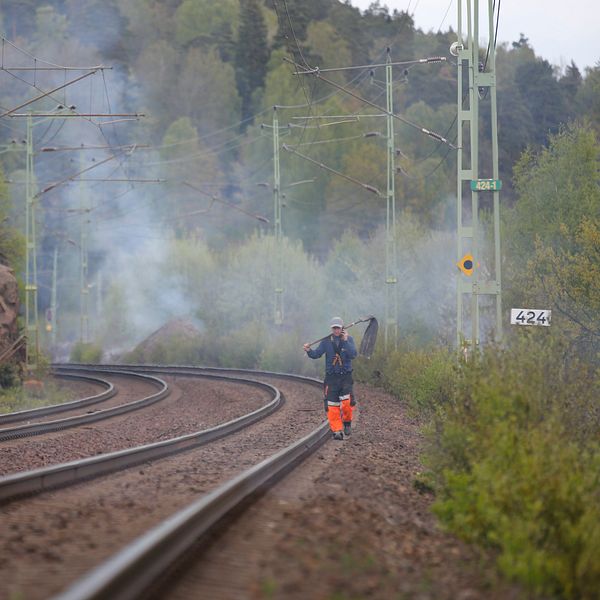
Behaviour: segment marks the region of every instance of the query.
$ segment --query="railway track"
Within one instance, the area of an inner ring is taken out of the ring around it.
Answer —
[[[110,382],[96,376],[87,375],[80,373],[71,373],[65,372],[61,374],[55,373],[58,379],[70,380],[87,382],[100,387],[105,388],[103,392],[90,396],[54,405],[14,412],[0,415],[0,429],[8,424],[23,421],[30,421],[48,415],[86,407],[102,402],[111,398],[117,393],[115,386]]]
[[[283,402],[282,396],[274,386],[262,382],[249,379],[242,380],[213,373],[209,374],[198,372],[192,376],[218,381],[228,381],[265,390],[271,394],[271,400],[264,406],[243,416],[208,429],[158,442],[135,447],[88,458],[81,459],[21,473],[17,473],[0,478],[0,502],[5,502],[27,494],[32,494],[96,477],[121,469],[126,469],[141,463],[158,459],[202,445],[239,430],[267,416],[279,408]],[[124,375],[125,371],[115,370],[111,371]],[[133,376],[149,377],[136,373],[132,373]],[[164,381],[153,378],[162,382],[167,390],[167,385]],[[107,372],[99,368],[96,372]],[[135,402],[142,402],[148,399],[143,399]],[[83,422],[88,422],[83,415]],[[48,423],[51,427],[55,422]]]
[[[211,528],[226,514],[259,489],[278,478],[309,454],[327,438],[327,425],[323,423],[297,441],[235,477],[168,518],[122,551],[128,558],[124,564],[122,552],[110,562],[114,567],[102,566],[73,587],[64,597],[104,597],[108,598],[135,597],[150,581],[164,570],[201,535]],[[18,474],[0,480],[0,496],[6,501],[15,497],[102,474],[111,471],[173,454],[224,436],[243,428],[274,411],[282,401],[281,395],[275,387],[265,382],[247,381],[250,373],[255,377],[270,379],[279,378],[311,385],[320,390],[322,384],[314,379],[271,373],[250,372],[243,370],[203,369],[188,367],[179,368],[127,366],[133,370],[165,376],[177,374],[192,377],[216,378],[271,389],[274,399],[264,407],[247,415],[206,431],[183,437],[188,439],[170,440],[108,455],[41,470],[37,473]],[[102,366],[103,371],[123,369],[116,366]],[[74,368],[90,370],[89,366]]]
[[[142,380],[153,385],[158,391],[135,401],[87,413],[54,420],[35,423],[28,423],[8,428],[0,428],[0,442],[20,438],[38,435],[88,424],[146,407],[167,397],[171,391],[165,381],[151,375],[120,370],[110,370],[111,375],[121,375]],[[96,397],[86,398],[62,405],[56,405],[30,411],[23,411],[29,414],[23,418],[28,419],[38,418],[52,413],[87,407],[91,404],[106,400],[117,393],[111,383],[101,380],[97,381],[106,384],[109,388],[100,399]],[[80,375],[65,369],[56,369],[55,374],[76,377]],[[102,374],[102,369],[96,371]],[[6,416],[12,417],[14,413]],[[17,416],[22,417],[23,413]]]

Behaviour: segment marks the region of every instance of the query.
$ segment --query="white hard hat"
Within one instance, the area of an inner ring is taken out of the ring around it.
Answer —
[[[343,328],[344,323],[343,322],[342,318],[338,317],[333,317],[331,320],[330,326],[331,328],[338,327]]]

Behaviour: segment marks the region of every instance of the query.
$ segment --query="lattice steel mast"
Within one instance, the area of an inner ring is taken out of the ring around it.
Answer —
[[[457,41],[450,50],[458,58],[457,181],[457,256],[458,264],[464,261],[466,251],[472,256],[471,274],[459,274],[457,286],[457,339],[459,346],[465,349],[477,347],[481,341],[480,296],[492,295],[495,299],[495,327],[492,335],[498,342],[502,337],[501,274],[500,238],[499,193],[498,144],[495,58],[494,7],[491,0],[487,0],[488,12],[489,49],[485,65],[479,59],[479,0],[458,0],[458,15]],[[489,193],[493,194],[493,234],[494,254],[493,265],[485,265],[485,269],[479,268],[484,264],[483,243],[480,230],[480,196]],[[489,125],[491,129],[491,164],[484,167],[490,180],[481,178],[479,137],[480,121],[479,101],[490,96]],[[465,297],[470,293],[470,331],[465,326]],[[471,199],[470,224],[467,219],[468,213],[462,199],[468,197],[469,190]],[[467,147],[463,129],[466,125],[469,131]],[[466,34],[463,20],[466,16]],[[486,271],[490,275],[484,279]]]

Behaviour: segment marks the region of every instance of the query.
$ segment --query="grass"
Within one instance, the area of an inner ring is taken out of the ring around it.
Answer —
[[[53,380],[46,380],[41,382],[43,383],[43,389],[35,392],[31,392],[22,387],[16,387],[5,389],[0,389],[0,414],[26,410],[62,403],[78,398],[80,394],[76,391],[62,387]]]

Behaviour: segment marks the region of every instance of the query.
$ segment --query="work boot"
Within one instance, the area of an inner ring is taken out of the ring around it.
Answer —
[[[344,429],[344,433],[345,437],[349,437],[351,434],[351,422],[345,422],[343,423]]]
[[[344,438],[342,431],[338,431],[340,432],[333,432],[333,439],[336,440],[343,440]]]

